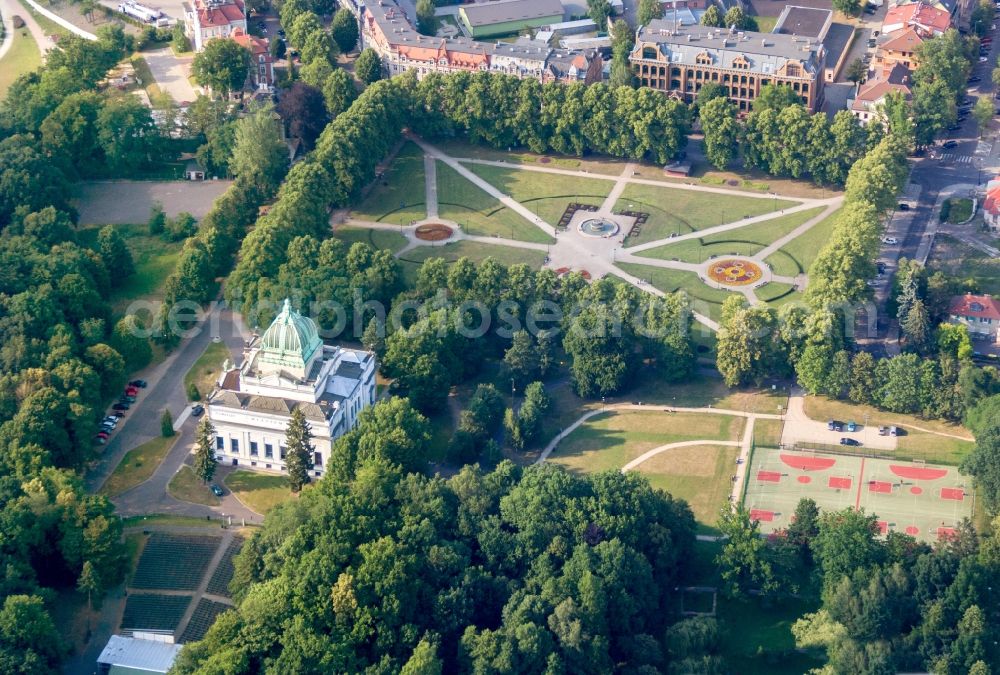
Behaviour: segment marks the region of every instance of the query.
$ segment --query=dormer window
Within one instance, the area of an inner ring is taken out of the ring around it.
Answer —
[[[984,311],[985,307],[981,303],[977,302],[971,302],[969,306],[973,312],[980,312]]]
[[[732,66],[734,68],[745,69],[749,69],[750,65],[749,61],[742,55],[738,55],[733,59]]]
[[[704,65],[709,66],[713,64],[713,60],[710,54],[706,52],[700,52],[696,57],[696,63],[699,65]]]

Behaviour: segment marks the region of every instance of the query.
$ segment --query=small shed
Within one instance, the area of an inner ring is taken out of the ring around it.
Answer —
[[[679,160],[666,165],[663,169],[665,175],[673,177],[686,177],[690,175],[692,168],[690,161],[683,160]]]

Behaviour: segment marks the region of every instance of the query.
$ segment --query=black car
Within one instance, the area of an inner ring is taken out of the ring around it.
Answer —
[[[137,379],[129,382],[129,386],[140,388],[146,388],[148,383],[145,380]]]
[[[953,140],[948,140],[941,146],[946,149],[951,149],[957,147],[958,143],[957,141]]]
[[[910,208],[909,204],[905,203],[899,203],[898,206],[898,210],[903,211],[908,211]]]
[[[112,409],[116,411],[125,411],[130,408],[130,404],[126,402],[119,402],[112,405]]]
[[[224,492],[222,488],[216,484],[210,484],[210,489],[214,495],[220,497],[224,495]]]
[[[204,412],[204,407],[200,404],[196,404],[192,406],[191,412],[192,416],[197,417],[201,416]]]
[[[981,82],[981,78],[977,76],[972,76],[974,77],[969,78],[968,83],[972,84],[975,83]]]
[[[881,261],[876,262],[877,272],[880,276],[884,274],[885,274],[886,270],[886,263],[885,263]]]
[[[862,443],[856,439],[845,437],[840,438],[840,445],[858,447],[862,445]]]

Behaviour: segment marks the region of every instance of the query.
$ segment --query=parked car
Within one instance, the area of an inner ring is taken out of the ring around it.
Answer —
[[[976,83],[981,82],[981,78],[977,76],[972,76],[974,77],[969,78],[968,83],[972,84]]]
[[[129,409],[131,405],[127,402],[123,402],[121,401],[116,403],[112,407],[112,409],[118,411],[125,411]]]
[[[855,422],[853,421],[848,421],[847,426],[847,432],[852,432],[852,433],[857,431],[857,426]]]
[[[889,245],[896,245],[900,242],[894,237],[884,237],[882,240],[883,243]]]
[[[878,428],[878,432],[880,436],[888,436],[889,434],[889,427],[887,426],[879,426]]]
[[[827,426],[828,430],[833,431],[841,432],[843,429],[843,423],[839,421],[835,420],[829,420]]]
[[[907,203],[899,203],[898,206],[898,210],[904,211],[908,211],[910,209],[910,205]]]
[[[129,386],[132,386],[140,388],[147,388],[147,382],[141,379],[137,379],[129,382]]]
[[[859,441],[852,438],[842,437],[840,440],[840,445],[858,447],[863,444]]]
[[[95,444],[102,445],[106,443],[107,438],[103,437],[99,434],[94,437],[93,441]]]
[[[194,404],[191,409],[191,415],[195,417],[201,416],[204,412],[204,407],[200,404]]]
[[[885,261],[877,261],[876,264],[878,274],[881,275],[885,274],[887,267]]]
[[[136,401],[136,397],[131,395],[125,395],[119,398],[121,402],[133,403]]]
[[[120,420],[122,418],[126,415],[123,411],[113,411],[113,412],[109,414],[109,416],[114,417]]]
[[[949,140],[944,143],[943,143],[942,147],[946,149],[951,149],[957,147],[958,143],[957,141],[953,140]]]
[[[216,484],[210,484],[210,489],[215,496],[221,497],[225,494],[222,488]]]

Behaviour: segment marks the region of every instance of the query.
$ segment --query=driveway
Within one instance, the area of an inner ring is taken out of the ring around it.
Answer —
[[[19,3],[15,0],[0,0],[0,15],[2,15],[7,37],[0,49],[0,58],[11,48],[12,41],[9,37],[14,29],[12,17],[17,14],[24,20],[25,26],[29,31],[34,39],[44,59],[45,53],[55,47],[54,41],[48,36],[29,12]]]
[[[96,181],[84,182],[77,185],[78,194],[72,203],[79,212],[81,225],[125,224],[144,223],[148,221],[153,204],[159,202],[168,216],[173,217],[185,210],[199,220],[207,214],[216,198],[229,188],[231,180],[210,181]]]
[[[896,450],[897,438],[880,436],[876,425],[863,425],[864,420],[853,420],[859,424],[859,430],[854,433],[828,431],[826,421],[811,420],[804,412],[804,392],[795,386],[789,398],[781,442],[783,447],[791,447],[799,443],[816,443],[838,445],[840,437],[850,437],[862,442],[864,448],[875,449]],[[845,423],[850,420],[839,420]]]
[[[183,105],[194,101],[197,97],[198,92],[188,79],[193,61],[193,56],[178,57],[174,55],[170,48],[166,47],[161,49],[143,52],[143,57],[147,63],[156,82],[162,90],[169,94],[178,104]]]

